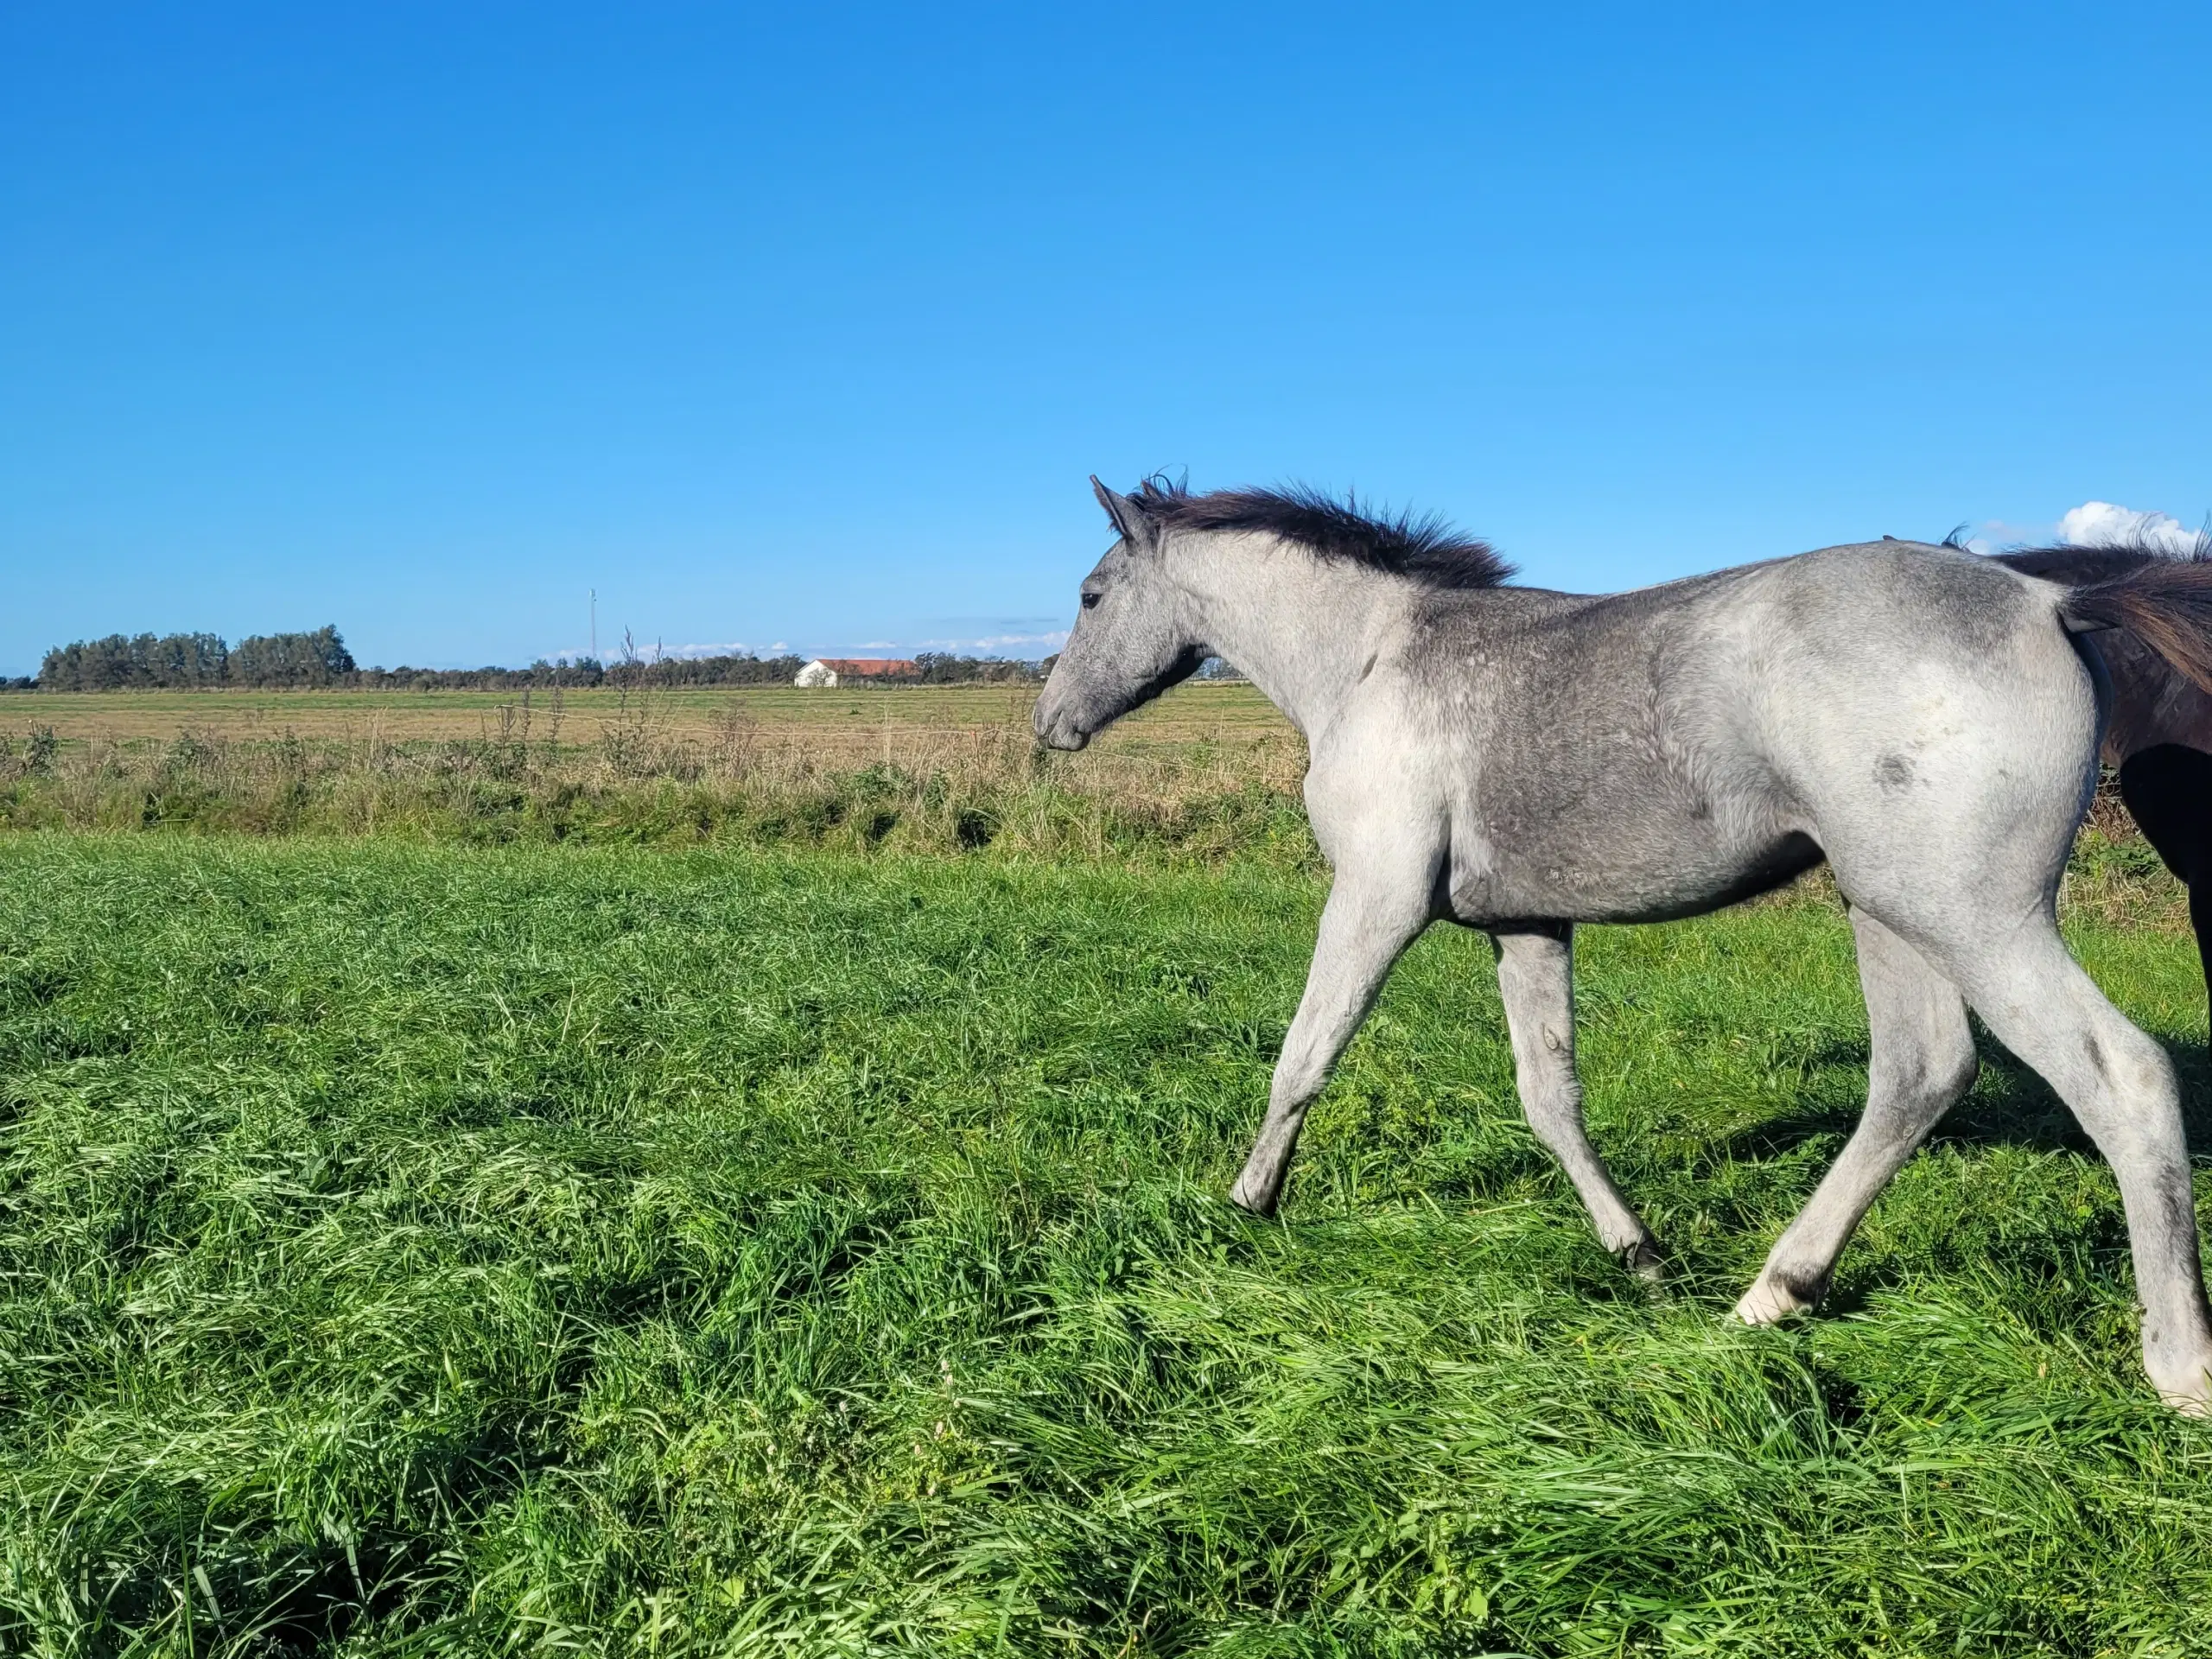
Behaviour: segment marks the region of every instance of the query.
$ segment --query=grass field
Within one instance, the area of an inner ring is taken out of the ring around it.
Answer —
[[[45,1653],[1916,1654],[2198,1655],[2212,1650],[2212,1428],[2167,1414],[2141,1382],[2117,1198],[2053,1101],[1992,1049],[1976,1090],[1869,1217],[1821,1319],[1757,1333],[1720,1318],[1850,1125],[1864,1082],[1865,1038],[1840,918],[1809,898],[1666,928],[1589,931],[1580,994],[1594,1134],[1675,1254],[1673,1288],[1647,1301],[1596,1247],[1571,1193],[1519,1122],[1485,944],[1440,931],[1415,949],[1313,1118],[1281,1222],[1258,1224],[1224,1203],[1305,966],[1319,885],[1264,862],[1185,872],[962,860],[215,838],[0,836],[0,1650]],[[2099,981],[2177,1052],[2191,1099],[2205,1099],[2203,990],[2184,938],[2075,918],[2075,941]]]

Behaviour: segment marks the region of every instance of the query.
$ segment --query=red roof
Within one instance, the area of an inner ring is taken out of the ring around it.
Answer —
[[[893,677],[918,672],[915,661],[902,659],[850,659],[824,658],[819,660],[828,668],[841,677]]]

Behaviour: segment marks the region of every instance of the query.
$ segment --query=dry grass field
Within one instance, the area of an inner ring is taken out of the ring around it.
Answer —
[[[504,691],[19,693],[0,696],[0,730],[15,736],[48,727],[65,746],[171,741],[183,735],[242,741],[299,739],[368,744],[519,738],[564,746],[595,744],[608,728],[643,718],[664,739],[709,744],[738,723],[770,747],[795,745],[823,760],[897,763],[910,751],[953,735],[1027,732],[1034,686],[975,685],[809,690],[786,686],[707,688],[626,692],[610,689],[525,694]],[[1139,753],[1161,749],[1269,747],[1295,740],[1288,726],[1249,683],[1187,683],[1116,728],[1102,747]]]
[[[889,851],[1001,851],[1097,856],[1142,849],[1207,860],[1255,847],[1302,863],[1313,855],[1298,804],[1304,744],[1249,685],[1205,683],[1179,688],[1076,756],[1041,751],[1029,728],[1035,689],[988,686],[807,690],[779,687],[575,693],[26,694],[0,699],[0,828],[346,834],[404,832],[472,841],[740,842]]]

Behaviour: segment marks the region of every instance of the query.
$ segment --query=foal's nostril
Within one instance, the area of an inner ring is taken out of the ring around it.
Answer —
[[[1038,739],[1048,747],[1064,751],[1078,749],[1084,746],[1085,736],[1076,729],[1075,723],[1051,697],[1049,687],[1046,695],[1039,698],[1033,714],[1033,728]]]

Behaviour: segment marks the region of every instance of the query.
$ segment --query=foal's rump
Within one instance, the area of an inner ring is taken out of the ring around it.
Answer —
[[[1768,567],[1772,641],[1759,683],[1770,763],[1829,858],[1845,894],[1900,925],[1930,904],[2008,918],[2049,902],[2095,779],[2101,686],[2063,616],[2064,590],[1964,554],[1914,543],[1885,543],[1827,550]]]

